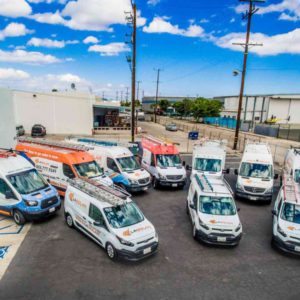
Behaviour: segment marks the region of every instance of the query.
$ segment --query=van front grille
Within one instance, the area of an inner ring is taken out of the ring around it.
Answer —
[[[244,186],[245,191],[252,193],[259,193],[263,194],[265,191],[265,189],[263,188],[254,187]]]
[[[58,198],[55,196],[50,198],[49,198],[42,201],[41,204],[41,208],[43,209],[51,206],[57,203],[58,202]]]

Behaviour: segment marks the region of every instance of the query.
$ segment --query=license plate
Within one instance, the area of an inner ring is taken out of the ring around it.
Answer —
[[[255,200],[253,201],[257,200],[257,198],[253,196],[249,196],[250,201],[251,200]]]
[[[217,237],[217,241],[220,242],[226,242],[226,237]]]
[[[171,187],[177,187],[179,185],[175,183],[171,185],[173,186]]]
[[[300,247],[299,246],[295,246],[295,251],[300,252]]]
[[[49,213],[54,212],[55,211],[55,207],[49,209]]]
[[[151,247],[150,247],[148,248],[147,248],[143,250],[143,254],[147,254],[151,252]]]
[[[149,188],[147,187],[145,187],[144,186],[143,191],[145,191]]]

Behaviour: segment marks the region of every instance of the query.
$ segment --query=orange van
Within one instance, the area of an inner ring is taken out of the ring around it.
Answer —
[[[90,178],[108,186],[112,186],[113,184],[112,180],[103,173],[103,169],[97,163],[92,155],[88,153],[89,147],[62,142],[58,142],[42,139],[24,138],[20,138],[16,147],[16,150],[20,152],[20,154],[31,161],[37,169],[49,182],[52,185],[56,188],[61,196],[64,196],[68,184],[67,183],[68,180],[76,177],[85,177]]]

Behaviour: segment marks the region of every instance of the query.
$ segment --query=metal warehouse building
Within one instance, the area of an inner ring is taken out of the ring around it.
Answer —
[[[0,147],[11,147],[12,143],[12,139],[16,136],[16,125],[23,125],[25,129],[26,133],[30,133],[31,129],[34,124],[43,124],[46,128],[48,134],[91,134],[94,126],[99,126],[102,120],[101,116],[108,114],[119,114],[119,105],[113,105],[108,102],[101,101],[94,95],[81,93],[76,91],[68,92],[53,92],[47,93],[22,91],[6,89],[0,89],[0,110],[2,114],[0,121]]]
[[[246,95],[243,99],[241,119],[243,121],[249,121],[255,123],[262,123],[271,118],[278,119],[278,123],[291,124],[300,124],[300,94],[274,94],[272,95]],[[232,117],[237,117],[239,96],[221,96],[219,97],[214,97],[214,99],[222,101],[224,105],[221,116]]]

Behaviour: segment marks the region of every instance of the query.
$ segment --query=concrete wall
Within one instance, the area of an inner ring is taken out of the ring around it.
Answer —
[[[41,124],[45,126],[48,134],[90,134],[93,127],[93,104],[95,100],[94,96],[86,94],[81,94],[76,92],[70,93],[37,93],[18,91],[13,91],[13,97],[15,109],[15,116],[16,122],[23,125],[28,134],[34,124]]]
[[[1,114],[0,121],[0,147],[3,148],[14,148],[16,144],[16,123],[14,113],[14,105],[12,99],[12,93],[10,90],[6,89],[0,89],[0,110]]]

